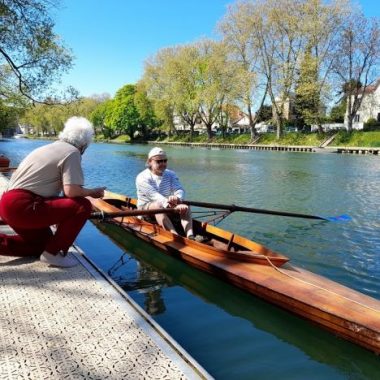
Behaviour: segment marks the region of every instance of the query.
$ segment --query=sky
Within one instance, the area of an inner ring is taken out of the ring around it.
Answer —
[[[70,85],[79,90],[81,96],[107,93],[113,96],[117,90],[126,84],[135,83],[142,77],[144,70],[144,63],[149,57],[154,56],[161,48],[194,42],[204,37],[216,39],[218,37],[216,29],[218,23],[226,13],[228,5],[235,2],[231,0],[61,0],[60,8],[52,13],[56,25],[54,30],[64,42],[65,46],[71,49],[74,56],[74,67],[62,79],[61,88]],[[380,17],[380,7],[377,0],[360,0],[358,2],[366,16],[374,17]]]

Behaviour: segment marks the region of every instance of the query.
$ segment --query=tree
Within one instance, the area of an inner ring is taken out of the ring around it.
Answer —
[[[190,139],[192,139],[194,134],[194,128],[199,118],[200,101],[198,87],[198,76],[197,65],[200,55],[198,47],[194,44],[181,46],[177,51],[170,63],[171,72],[173,77],[171,82],[172,96],[173,102],[175,109],[175,113],[180,116],[182,122],[190,127]]]
[[[72,61],[72,55],[63,45],[59,38],[53,31],[54,24],[48,13],[51,6],[57,4],[57,0],[2,0],[0,4],[0,96],[10,102],[25,98],[35,102],[45,102],[48,97],[52,103],[57,98],[49,93],[52,83],[58,79],[60,75],[71,67]],[[71,97],[77,94],[72,88],[66,93]]]
[[[117,134],[128,134],[132,140],[138,128],[140,121],[140,116],[135,104],[135,97],[136,89],[135,85],[127,84],[117,91],[115,96],[110,105],[111,108],[105,119],[105,123],[115,129]]]
[[[332,108],[330,112],[330,118],[331,122],[339,123],[343,123],[346,110],[347,102],[346,98],[344,97],[340,103]]]
[[[329,78],[337,42],[337,36],[348,8],[346,0],[334,0],[328,3],[318,0],[245,0],[231,6],[221,26],[224,37],[235,59],[239,62],[246,73],[245,78],[246,91],[242,88],[243,98],[250,116],[251,124],[257,122],[249,108],[255,93],[259,110],[268,93],[273,107],[273,118],[277,126],[277,138],[281,135],[287,116],[287,107],[297,88],[299,103],[305,105],[304,114],[308,121],[319,124],[322,117],[323,104],[329,90]]]
[[[207,40],[201,40],[197,45],[199,52],[199,57],[195,68],[197,76],[197,88],[199,107],[199,115],[207,129],[208,138],[212,138],[212,126],[217,121],[226,106],[234,103],[239,96],[240,87],[236,79],[239,74],[239,67],[233,62],[228,59],[228,48],[224,43]]]
[[[300,70],[300,74],[296,88],[295,110],[297,126],[303,127],[305,123],[309,125],[319,123],[320,103],[320,95],[318,83],[318,64],[317,60],[313,55],[311,51],[311,47],[309,46],[306,51],[302,60]]]
[[[174,98],[172,93],[173,75],[170,71],[171,62],[175,57],[177,48],[166,48],[158,51],[154,56],[149,58],[146,62],[143,78],[141,81],[141,85],[146,89],[147,96],[152,102],[153,107],[155,114],[170,136],[175,130],[174,123],[175,111]]]
[[[258,76],[257,53],[252,43],[252,26],[251,17],[253,9],[252,3],[240,2],[228,7],[227,13],[219,25],[219,29],[223,36],[225,44],[227,45],[233,60],[237,62],[240,68],[240,75],[235,80],[240,81],[241,89],[241,101],[245,107],[245,111],[248,117],[252,141],[256,136],[256,131],[255,126],[258,121],[257,116],[253,110],[256,100],[256,106],[258,110],[263,106],[267,93],[267,83],[266,79]]]
[[[95,109],[91,113],[89,117],[95,128],[95,130],[100,129],[104,137],[108,139],[113,138],[114,131],[112,127],[106,124],[107,117],[111,113],[112,109],[112,99],[105,99],[103,102],[99,103]]]
[[[53,105],[47,104],[37,104],[33,105],[31,103],[19,121],[33,128],[37,134],[58,136],[56,135],[62,130],[67,119],[72,116],[82,116],[91,119],[93,111],[97,108],[99,104],[102,100],[102,96],[95,96],[93,97],[77,99],[79,100],[65,104],[57,104]]]
[[[330,100],[332,67],[336,58],[336,53],[339,42],[339,36],[351,5],[345,0],[334,0],[328,3],[323,2],[320,0],[308,0],[303,2],[301,9],[303,15],[301,24],[304,48],[299,69],[299,74],[296,86],[296,112],[299,124],[313,124],[318,125],[319,131],[322,132],[322,123],[325,118],[325,109],[324,105]]]
[[[260,123],[258,122],[268,121],[272,119],[272,106],[264,104],[259,108],[259,109],[256,114],[257,116],[257,122]]]
[[[335,72],[338,83],[344,89],[347,100],[347,127],[348,131],[352,131],[353,123],[356,114],[360,107],[367,88],[376,81],[379,75],[380,41],[380,36],[379,19],[366,18],[361,12],[352,12],[347,19],[340,37],[340,42],[334,67]]]
[[[11,107],[6,104],[0,99],[0,125],[1,129],[11,128],[13,129],[17,127],[19,119],[22,114],[24,110],[21,108]]]
[[[175,132],[173,119],[176,117],[181,119],[182,123],[190,127],[190,137],[192,138],[200,107],[199,100],[197,83],[198,77],[196,66],[199,59],[199,52],[197,46],[190,44],[160,50],[155,57],[151,58],[146,64],[143,82],[147,90],[148,97],[154,101],[156,112],[169,128],[169,132]]]
[[[134,99],[135,106],[139,115],[139,122],[138,131],[142,136],[143,138],[147,138],[149,134],[153,129],[159,125],[159,121],[155,114],[153,105],[151,100],[148,98],[147,93],[142,83],[141,82],[136,85],[136,93]]]
[[[277,139],[281,136],[283,127],[285,120],[285,106],[291,96],[294,89],[295,80],[297,73],[299,58],[302,51],[302,36],[300,19],[302,19],[302,9],[300,6],[301,1],[287,0],[257,0],[248,2],[250,8],[249,19],[251,34],[251,43],[256,53],[257,59],[257,72],[263,79],[273,106],[273,114],[274,120],[277,125]]]

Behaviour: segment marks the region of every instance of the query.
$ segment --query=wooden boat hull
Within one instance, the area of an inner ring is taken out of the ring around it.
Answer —
[[[198,243],[187,245],[183,238],[176,238],[167,231],[155,230],[152,224],[143,222],[136,218],[117,218],[114,222],[120,225],[120,233],[130,233],[156,247],[162,251],[181,260],[194,267],[218,277],[244,290],[310,321],[341,337],[376,353],[380,355],[380,301],[353,290],[330,280],[289,264],[283,264],[280,268],[274,265],[263,265],[259,263],[238,260],[211,252]],[[91,199],[95,209],[109,212],[118,209],[104,201]],[[205,226],[211,230],[217,227]],[[125,196],[120,196],[120,200],[125,200]]]

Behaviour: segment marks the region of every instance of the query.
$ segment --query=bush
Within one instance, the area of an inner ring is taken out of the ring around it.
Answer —
[[[380,122],[373,118],[370,118],[364,125],[363,130],[366,131],[380,131]]]

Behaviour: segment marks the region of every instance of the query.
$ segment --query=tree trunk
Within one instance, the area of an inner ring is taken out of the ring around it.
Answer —
[[[209,141],[211,138],[212,140],[212,124],[206,124],[206,127]]]
[[[347,120],[347,128],[348,132],[352,132],[353,128],[353,120],[355,116],[355,115],[350,112],[348,115]]]

